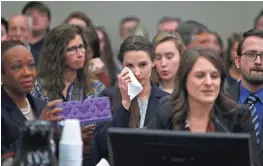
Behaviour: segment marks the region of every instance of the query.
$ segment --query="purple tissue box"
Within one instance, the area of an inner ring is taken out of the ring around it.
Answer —
[[[83,101],[70,101],[61,103],[56,106],[63,109],[64,110],[56,115],[63,116],[65,120],[66,119],[77,119],[80,121],[81,125],[88,125],[104,121],[108,121],[112,119],[111,108],[109,97],[101,97],[97,98],[90,98]],[[58,123],[63,126],[63,120]]]

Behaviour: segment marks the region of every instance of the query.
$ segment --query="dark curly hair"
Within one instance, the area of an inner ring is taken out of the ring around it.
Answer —
[[[43,84],[48,93],[51,98],[57,98],[58,96],[65,87],[64,80],[65,63],[66,65],[64,56],[65,50],[68,44],[76,35],[80,35],[82,39],[87,50],[88,46],[86,37],[85,36],[83,28],[75,25],[61,24],[54,28],[46,37],[40,52],[40,59],[38,69],[38,77],[43,79]],[[88,51],[86,51],[86,59],[83,68],[77,71],[77,76],[81,84],[81,86],[86,94],[92,93],[91,88],[94,81],[94,77],[89,69],[87,55],[88,57]]]

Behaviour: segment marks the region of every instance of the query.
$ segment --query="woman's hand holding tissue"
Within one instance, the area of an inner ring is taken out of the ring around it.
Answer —
[[[130,98],[128,94],[128,84],[131,80],[130,79],[129,71],[128,70],[124,68],[120,74],[118,76],[118,82],[122,98],[122,104],[124,108],[128,110],[131,104],[131,102]]]

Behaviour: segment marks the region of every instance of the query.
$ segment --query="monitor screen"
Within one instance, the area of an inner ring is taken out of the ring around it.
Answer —
[[[249,166],[251,162],[250,159],[250,134],[216,133],[193,133],[185,131],[152,130],[144,129],[109,128],[108,133],[108,141],[110,160],[111,166]]]

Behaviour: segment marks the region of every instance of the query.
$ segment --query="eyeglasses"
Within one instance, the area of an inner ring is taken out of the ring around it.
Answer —
[[[245,58],[248,60],[253,60],[254,62],[255,58],[256,60],[259,55],[261,61],[263,62],[263,52],[259,53],[255,52],[245,52],[247,53],[243,53],[240,55],[245,55]]]
[[[71,56],[75,55],[76,54],[78,50],[82,53],[85,53],[86,51],[85,45],[83,44],[78,45],[80,46],[74,46],[67,48],[66,49],[67,54]]]

